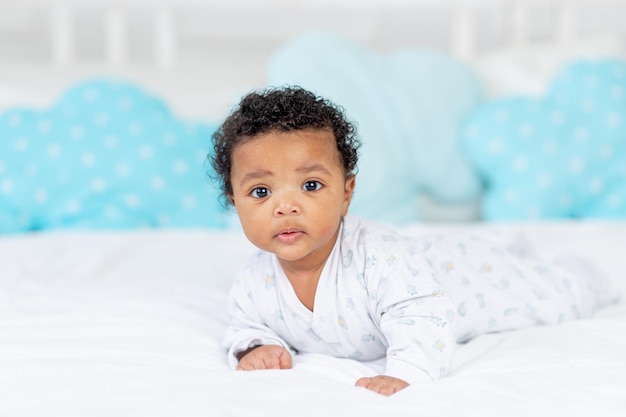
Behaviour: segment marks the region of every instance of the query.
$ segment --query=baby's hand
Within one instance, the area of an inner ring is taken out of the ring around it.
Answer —
[[[290,352],[281,346],[275,345],[263,345],[254,347],[243,353],[240,357],[238,365],[236,369],[247,371],[267,369],[290,369],[292,366],[292,360]]]
[[[355,386],[366,388],[383,395],[389,396],[409,386],[408,383],[400,379],[384,375],[379,375],[374,377],[364,377],[357,380]]]

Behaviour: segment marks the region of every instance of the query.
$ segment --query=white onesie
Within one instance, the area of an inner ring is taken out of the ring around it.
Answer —
[[[275,344],[297,352],[313,352],[365,361],[386,357],[386,374],[413,383],[421,380],[442,378],[448,372],[456,344],[482,333],[507,330],[538,324],[553,323],[590,315],[595,305],[594,277],[590,275],[578,277],[564,268],[544,263],[511,250],[494,236],[431,236],[418,239],[405,237],[387,228],[347,215],[343,220],[339,236],[321,274],[316,291],[313,312],[300,302],[274,254],[260,251],[242,271],[232,288],[229,299],[230,322],[224,340],[231,366],[236,367],[238,353],[256,345]]]

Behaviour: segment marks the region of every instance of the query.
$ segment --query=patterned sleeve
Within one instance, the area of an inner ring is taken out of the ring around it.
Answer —
[[[380,327],[388,342],[386,369],[386,374],[402,379],[411,384],[419,382],[435,380],[445,376],[451,364],[456,342],[455,336],[454,319],[455,315],[453,305],[435,280],[430,266],[422,256],[409,248],[397,250],[385,260],[378,279],[376,312],[380,323]]]
[[[231,289],[228,301],[228,312],[230,319],[229,325],[226,331],[223,342],[224,347],[228,350],[228,360],[230,368],[235,368],[238,363],[237,355],[251,347],[262,345],[278,345],[290,350],[288,344],[284,341],[272,330],[265,324],[254,298],[255,291],[240,277],[235,283]]]

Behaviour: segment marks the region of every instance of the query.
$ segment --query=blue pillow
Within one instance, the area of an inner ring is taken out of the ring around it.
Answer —
[[[480,195],[481,184],[458,149],[458,132],[463,118],[482,96],[482,88],[475,74],[467,67],[443,54],[422,50],[410,49],[381,54],[329,34],[315,33],[297,38],[280,48],[271,58],[268,68],[268,82],[273,85],[296,84],[308,89],[344,107],[349,118],[357,122],[360,136],[363,142],[355,195],[350,212],[375,220],[398,224],[420,219],[417,194],[424,191],[440,201],[455,203],[472,201]]]
[[[476,109],[468,119],[462,139],[467,156],[480,173],[487,186],[483,202],[482,213],[486,220],[553,218],[626,218],[626,62],[620,60],[574,61],[558,75],[544,98],[509,98],[488,103]]]
[[[226,216],[217,201],[218,191],[210,186],[204,161],[210,147],[210,137],[216,126],[179,120],[170,113],[164,103],[131,84],[109,80],[92,80],[74,86],[51,108],[46,110],[12,109],[0,115],[0,234],[59,228],[109,228],[113,229],[147,227],[224,227],[227,223]]]

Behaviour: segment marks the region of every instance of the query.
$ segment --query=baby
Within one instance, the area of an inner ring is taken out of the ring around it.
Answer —
[[[212,163],[227,201],[234,206],[246,236],[260,251],[241,272],[228,298],[231,321],[224,339],[231,365],[239,370],[291,369],[293,353],[314,352],[365,361],[386,357],[384,375],[357,379],[356,385],[388,396],[415,382],[437,380],[448,373],[456,343],[466,341],[479,334],[558,322],[590,315],[597,306],[598,281],[592,268],[574,257],[547,264],[531,258],[524,247],[498,234],[409,238],[383,227],[347,214],[354,191],[359,143],[354,125],[347,121],[340,107],[299,87],[272,88],[248,94],[214,134]]]

